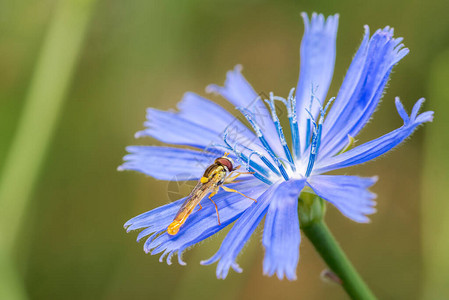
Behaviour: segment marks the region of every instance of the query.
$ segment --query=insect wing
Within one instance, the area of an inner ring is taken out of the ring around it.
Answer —
[[[178,211],[174,219],[179,220],[185,219],[192,213],[194,209],[200,202],[213,188],[213,183],[211,182],[204,183],[198,182],[194,189],[193,189],[191,193],[185,200]]]

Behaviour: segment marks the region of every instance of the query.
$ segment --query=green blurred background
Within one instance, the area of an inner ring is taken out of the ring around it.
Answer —
[[[215,266],[199,266],[199,261],[217,251],[224,234],[206,241],[184,254],[187,266],[159,264],[157,256],[146,255],[135,241],[136,233],[126,234],[122,225],[129,218],[170,201],[169,184],[132,172],[116,172],[128,144],[158,144],[150,139],[134,140],[133,134],[143,127],[146,107],[174,108],[186,90],[203,94],[208,83],[223,83],[226,71],[239,63],[243,65],[245,75],[257,91],[285,95],[297,82],[299,58],[298,54],[303,28],[300,12],[340,13],[336,68],[329,96],[335,95],[363,34],[363,25],[368,24],[372,30],[388,25],[395,27],[395,36],[402,36],[411,52],[395,69],[380,108],[358,140],[366,141],[402,125],[394,106],[394,96],[400,96],[408,110],[419,97],[427,97],[425,108],[436,111],[435,121],[419,129],[405,145],[375,162],[343,171],[348,174],[379,175],[380,179],[373,189],[378,195],[378,213],[372,216],[372,224],[362,225],[351,222],[330,206],[325,219],[349,257],[380,299],[449,299],[449,206],[445,189],[449,180],[448,104],[445,98],[449,93],[449,2],[445,0],[419,1],[204,1],[96,1],[92,0],[52,1],[0,0],[0,168],[3,172],[3,197],[0,201],[0,233],[6,242],[0,274],[0,286],[7,298],[54,299],[347,299],[341,287],[323,282],[318,275],[326,267],[308,241],[303,238],[297,282],[290,282],[262,276],[261,230],[254,235],[238,260],[244,268],[243,274],[231,273],[225,281],[215,279]],[[35,118],[29,122],[23,118],[24,110]],[[16,175],[5,179],[5,171]]]

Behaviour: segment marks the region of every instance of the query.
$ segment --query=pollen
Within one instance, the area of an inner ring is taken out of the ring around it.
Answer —
[[[201,177],[200,182],[203,184],[207,183],[209,180],[207,177]]]

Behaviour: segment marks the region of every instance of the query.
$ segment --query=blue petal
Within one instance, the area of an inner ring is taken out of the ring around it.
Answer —
[[[171,264],[171,258],[173,254],[178,253],[179,263],[184,264],[180,257],[183,251],[189,247],[205,239],[219,231],[237,219],[253,202],[253,201],[235,193],[221,191],[212,198],[218,207],[221,223],[219,226],[214,205],[206,198],[201,203],[203,208],[194,212],[187,220],[179,232],[174,236],[169,235],[164,231],[172,221],[182,203],[183,199],[177,201],[155,209],[149,212],[145,213],[130,220],[124,225],[130,230],[145,228],[138,236],[138,240],[148,235],[150,235],[144,245],[145,252],[153,254],[163,253],[160,259],[162,261],[167,254],[167,263]],[[241,192],[249,197],[256,198],[266,190],[267,186],[256,179],[248,179],[228,186]]]
[[[159,140],[165,143],[179,145],[185,145],[202,149],[206,148],[214,142],[221,142],[220,132],[217,132],[210,128],[199,125],[183,118],[177,113],[157,110],[152,108],[147,108],[147,120],[145,123],[146,129],[137,133],[136,137],[150,136]]]
[[[393,29],[387,27],[382,30],[377,30],[369,41],[369,28],[365,25],[365,34],[361,45],[353,60],[333,106],[330,111],[323,125],[323,136],[320,151],[320,157],[325,157],[336,153],[346,145],[348,135],[355,137],[368,121],[371,117],[379,102],[393,66],[401,60],[409,51],[407,48],[403,48],[402,38],[393,39]]]
[[[303,13],[302,16],[304,20],[305,28],[305,32],[301,43],[300,54],[300,73],[299,80],[296,91],[298,121],[300,132],[301,145],[303,152],[306,144],[306,134],[307,126],[303,126],[309,117],[306,111],[311,103],[312,89],[313,87],[314,94],[321,102],[325,101],[328,89],[332,79],[336,53],[336,39],[339,15],[329,16],[326,21],[322,14],[313,13],[310,23],[307,14]],[[313,116],[317,116],[319,109],[319,104],[313,100],[311,112]]]
[[[125,163],[118,168],[120,170],[132,170],[140,172],[160,180],[180,181],[189,180],[199,180],[207,167],[217,158],[216,154],[185,149],[168,147],[150,146],[130,146],[126,148],[129,154],[124,157]]]
[[[305,180],[290,180],[280,184],[273,195],[267,214],[264,227],[263,240],[263,244],[265,248],[265,255],[263,268],[266,275],[271,276],[276,273],[279,279],[283,279],[284,275],[290,280],[296,280],[296,268],[298,263],[299,257],[300,233],[298,215],[298,197],[305,183]]]
[[[280,183],[275,183],[258,198],[256,203],[252,204],[239,218],[222,243],[220,248],[214,256],[207,260],[200,263],[206,265],[219,261],[217,267],[216,274],[218,278],[225,279],[231,267],[237,272],[241,272],[242,270],[235,261],[239,253],[254,231],[264,216],[273,197]]]
[[[175,215],[186,198],[185,197],[176,201],[157,208],[147,212],[141,214],[131,219],[124,224],[125,229],[129,232],[135,230],[145,228],[151,230],[147,234],[140,237],[137,239],[139,240],[143,237],[167,228],[168,224],[170,224],[173,219]]]
[[[215,144],[223,144],[223,136],[226,130],[230,131],[229,135],[231,142],[239,142],[245,145],[257,144],[257,138],[252,132],[235,117],[218,105],[193,93],[186,93],[182,101],[178,104],[179,112],[167,111],[162,111],[151,108],[147,108],[147,120],[145,123],[146,129],[137,133],[135,137],[151,136],[165,143],[190,146],[202,149],[211,149],[215,148]]]
[[[184,96],[181,102],[178,103],[179,115],[185,119],[206,128],[211,128],[216,132],[223,133],[227,130],[232,133],[236,132],[241,135],[255,141],[257,139],[253,132],[234,116],[220,106],[194,93],[188,92]]]
[[[356,176],[330,175],[316,175],[308,178],[308,185],[313,189],[316,194],[334,205],[345,216],[357,222],[364,223],[369,222],[369,219],[366,215],[374,213],[376,211],[374,207],[376,203],[373,199],[377,196],[373,193],[370,192],[366,189],[371,186],[377,181],[377,177],[368,178],[364,178]]]
[[[212,84],[207,87],[207,91],[217,93],[226,99],[231,103],[238,108],[248,108],[253,114],[256,122],[263,132],[269,144],[276,154],[281,157],[286,159],[276,128],[271,117],[271,114],[268,110],[259,96],[263,97],[267,97],[267,95],[258,95],[244,77],[241,73],[242,67],[238,65],[233,69],[235,70],[228,71],[224,87]]]
[[[413,109],[412,114],[409,118],[398,98],[396,98],[396,103],[397,109],[404,122],[403,126],[379,138],[361,145],[339,155],[333,157],[329,157],[324,159],[318,163],[314,172],[316,174],[322,173],[359,164],[369,161],[383,154],[392,149],[413,133],[417,126],[425,122],[433,121],[433,112],[428,111],[418,115],[418,111],[423,102],[423,99],[419,100],[415,105]]]

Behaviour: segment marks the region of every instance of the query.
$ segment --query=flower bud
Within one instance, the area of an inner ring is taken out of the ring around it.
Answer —
[[[315,223],[319,222],[323,219],[325,212],[325,201],[314,193],[310,188],[306,187],[302,192],[298,200],[298,212],[300,223],[300,227],[304,228],[310,226]]]

